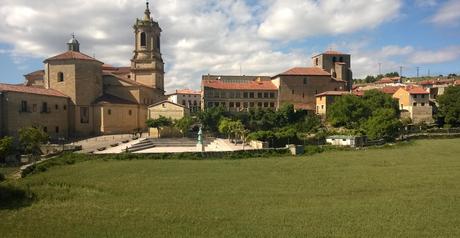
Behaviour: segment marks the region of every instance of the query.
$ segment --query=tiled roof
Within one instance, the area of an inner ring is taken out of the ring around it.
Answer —
[[[103,70],[106,71],[110,72],[114,74],[127,74],[131,72],[131,67],[115,67],[110,65],[104,64],[102,67]]]
[[[139,103],[134,102],[124,99],[108,94],[105,94],[97,99],[96,98],[95,104],[135,104],[137,105]]]
[[[325,96],[340,96],[350,94],[350,92],[346,91],[327,91],[316,95],[316,97]]]
[[[384,93],[386,94],[390,94],[392,95],[402,87],[394,86],[396,87],[389,86],[385,86],[387,87],[384,87],[380,89],[379,90]]]
[[[202,80],[202,85],[205,87],[224,90],[274,90],[272,91],[277,90],[277,87],[270,81],[254,81],[237,83],[233,82],[223,82],[220,80]]]
[[[35,77],[39,76],[43,77],[45,73],[45,71],[43,70],[39,70],[32,72],[23,76],[28,77]]]
[[[154,107],[158,105],[166,103],[175,105],[183,108],[188,109],[186,106],[174,103],[170,101],[166,100],[164,100],[148,106],[149,108]]]
[[[323,69],[316,67],[296,67],[288,70],[274,77],[281,76],[330,76],[332,75],[328,72],[323,70]]]
[[[79,60],[96,61],[102,63],[96,59],[89,56],[80,52],[72,51],[68,51],[63,53],[52,57],[45,60],[44,62],[46,62],[56,60]]]
[[[414,95],[415,94],[430,94],[422,88],[420,87],[408,86],[407,88],[406,86],[406,91],[409,92],[409,93]]]
[[[454,83],[454,85],[460,85],[460,80],[456,80]]]
[[[188,94],[197,95],[201,95],[201,91],[196,91],[188,89],[182,89],[180,90],[176,90],[175,94]]]
[[[47,89],[39,87],[25,86],[6,84],[0,84],[0,91],[9,92],[14,92],[25,93],[41,95],[50,96],[60,97],[64,97],[66,98],[69,97],[55,90],[51,89]]]
[[[116,78],[117,79],[133,85],[144,87],[148,88],[153,89],[153,87],[140,83],[131,79],[126,78],[119,75],[113,74],[112,72],[103,70],[103,76],[111,76]]]

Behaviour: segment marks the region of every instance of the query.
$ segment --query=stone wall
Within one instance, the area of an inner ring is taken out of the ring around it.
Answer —
[[[165,101],[165,102],[152,106],[148,108],[148,118],[153,119],[157,119],[161,116],[162,116],[173,119],[180,119],[184,117],[185,115],[189,115],[189,109],[186,108],[172,103],[168,101]]]
[[[67,98],[24,93],[10,92],[4,92],[2,97],[4,97],[1,116],[3,123],[3,134],[16,137],[20,128],[35,126],[44,128],[52,139],[56,139],[62,137],[67,138],[69,129],[68,123],[69,103]],[[27,101],[27,110],[22,112],[21,108],[22,101]],[[47,103],[46,108],[43,108],[43,103]]]

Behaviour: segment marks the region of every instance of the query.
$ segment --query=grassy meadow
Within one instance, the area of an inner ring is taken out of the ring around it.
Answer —
[[[54,167],[45,172],[32,175],[20,180],[3,182],[1,193],[24,194],[24,201],[0,206],[0,236],[4,238],[11,237],[252,237],[460,237],[460,139],[445,140],[421,140],[409,145],[359,151],[344,151],[326,152],[312,156],[231,160],[140,160],[122,161],[101,159]]]

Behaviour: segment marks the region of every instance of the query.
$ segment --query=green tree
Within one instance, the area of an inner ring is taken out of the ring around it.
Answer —
[[[19,141],[21,146],[25,153],[35,155],[40,155],[41,153],[40,146],[45,143],[48,142],[49,138],[48,134],[43,131],[42,129],[38,128],[30,127],[26,127],[28,128],[23,128],[19,130]]]
[[[327,114],[328,121],[335,127],[345,127],[349,129],[355,129],[359,127],[363,121],[367,120],[371,113],[371,110],[366,106],[365,101],[358,97],[353,95],[345,95],[336,100],[336,102],[329,107]]]
[[[184,116],[184,117],[176,121],[174,124],[175,127],[180,130],[183,135],[184,136],[185,136],[187,132],[192,126],[195,122],[195,119],[192,117],[188,116]]]
[[[452,126],[456,126],[460,125],[460,86],[451,87],[447,88],[444,94],[438,97],[439,108],[438,113],[438,117],[445,123]]]
[[[169,118],[167,118],[163,116],[159,116],[159,118],[155,119],[148,119],[146,122],[147,127],[152,128],[156,128],[158,131],[159,137],[161,137],[160,131],[162,127],[166,127],[171,126],[173,125],[173,121]]]
[[[382,92],[378,90],[370,90],[365,92],[363,97],[362,99],[364,100],[365,104],[369,109],[373,111],[374,109],[383,108],[388,108],[394,110],[397,116],[398,115],[399,117],[399,108],[398,101],[391,96]]]
[[[229,127],[230,131],[234,136],[236,138],[244,138],[246,133],[245,127],[244,126],[240,120],[235,120],[237,121],[233,121],[229,122]]]
[[[232,135],[231,126],[232,120],[230,118],[224,117],[219,121],[218,127],[218,131],[222,134],[226,135],[229,140],[230,138],[231,133]]]
[[[386,72],[385,77],[399,77],[399,73],[397,72],[389,72],[391,73],[387,73]]]
[[[220,106],[219,107],[215,107],[209,108],[204,111],[201,112],[197,115],[200,122],[205,130],[211,131],[215,132],[218,131],[218,124],[222,117],[226,116],[226,112],[224,107]]]
[[[13,148],[13,138],[11,137],[5,137],[0,139],[0,162],[4,162],[5,158],[12,152]]]
[[[393,139],[398,136],[400,128],[401,128],[402,124],[395,113],[395,111],[389,108],[381,108],[376,110],[370,118],[363,124],[363,128],[368,138],[372,140],[377,139],[384,139],[389,140]]]

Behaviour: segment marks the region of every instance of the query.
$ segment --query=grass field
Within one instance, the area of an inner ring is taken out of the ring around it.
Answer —
[[[0,237],[128,237],[460,237],[460,139],[447,140],[421,140],[411,145],[362,151],[327,152],[313,156],[260,159],[232,160],[206,160],[202,161],[178,160],[88,161],[72,165],[53,167],[48,171],[27,177],[11,184],[25,190],[30,189],[36,199],[20,205],[0,208]]]

